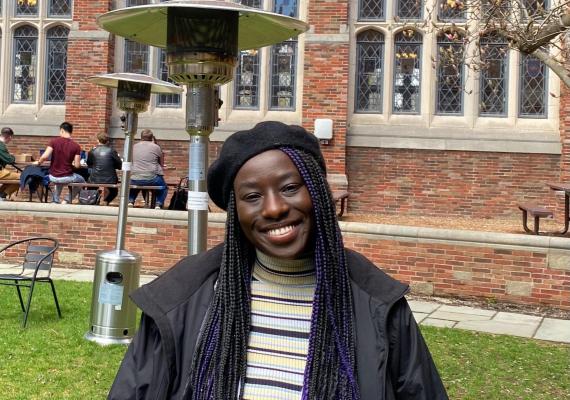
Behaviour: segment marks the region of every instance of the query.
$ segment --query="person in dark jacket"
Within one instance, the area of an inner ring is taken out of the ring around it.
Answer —
[[[437,370],[405,298],[408,287],[388,276],[359,253],[344,248],[333,199],[326,178],[326,167],[317,139],[301,127],[274,122],[262,122],[249,130],[237,132],[227,139],[208,173],[208,192],[213,202],[227,212],[225,241],[209,251],[184,259],[159,278],[134,292],[131,297],[143,311],[140,328],[127,351],[109,394],[108,399],[270,399],[334,400],[436,400],[448,398]]]
[[[118,181],[116,170],[121,169],[122,161],[115,150],[108,146],[109,138],[106,133],[101,132],[97,135],[98,145],[89,151],[87,158],[87,165],[91,170],[89,177],[89,183],[103,183],[116,184]],[[104,188],[103,205],[107,205],[114,200],[118,193],[118,188]]]

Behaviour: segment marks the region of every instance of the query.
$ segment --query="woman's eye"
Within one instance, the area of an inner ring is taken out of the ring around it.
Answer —
[[[293,193],[297,191],[302,186],[299,184],[289,184],[284,187],[284,192],[289,193]]]
[[[260,196],[258,193],[250,193],[245,195],[244,194],[243,199],[244,201],[248,201],[248,202],[257,200]]]

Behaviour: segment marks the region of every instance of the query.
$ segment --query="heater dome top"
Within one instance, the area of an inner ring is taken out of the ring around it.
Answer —
[[[105,74],[94,76],[87,78],[87,81],[102,86],[110,88],[117,88],[120,81],[132,82],[151,85],[151,93],[171,94],[180,93],[184,90],[180,87],[171,83],[154,78],[144,74],[128,73],[112,73],[108,74]]]
[[[240,4],[217,0],[174,0],[156,4],[130,7],[111,11],[98,17],[98,24],[104,29],[112,33],[129,39],[138,42],[161,48],[167,48],[167,18],[168,10],[172,8],[181,8],[188,12],[192,10],[202,13],[207,10],[214,16],[218,13],[232,11],[239,14],[238,46],[239,50],[254,49],[282,42],[305,32],[310,26],[306,23],[294,18],[249,7]]]

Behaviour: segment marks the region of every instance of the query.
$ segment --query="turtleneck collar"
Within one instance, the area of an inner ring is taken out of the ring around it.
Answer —
[[[288,285],[314,285],[316,281],[313,257],[293,260],[287,260],[271,257],[261,252],[256,250],[256,261],[253,270],[253,277],[257,280],[273,284]]]

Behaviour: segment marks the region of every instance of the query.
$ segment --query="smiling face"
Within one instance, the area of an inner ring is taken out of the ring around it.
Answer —
[[[245,236],[255,247],[266,255],[284,259],[295,259],[303,257],[308,251],[312,243],[312,230],[313,226],[312,203],[309,193],[296,167],[287,155],[279,150],[271,150],[260,154],[248,160],[238,172],[234,180],[234,188],[239,222]]]

